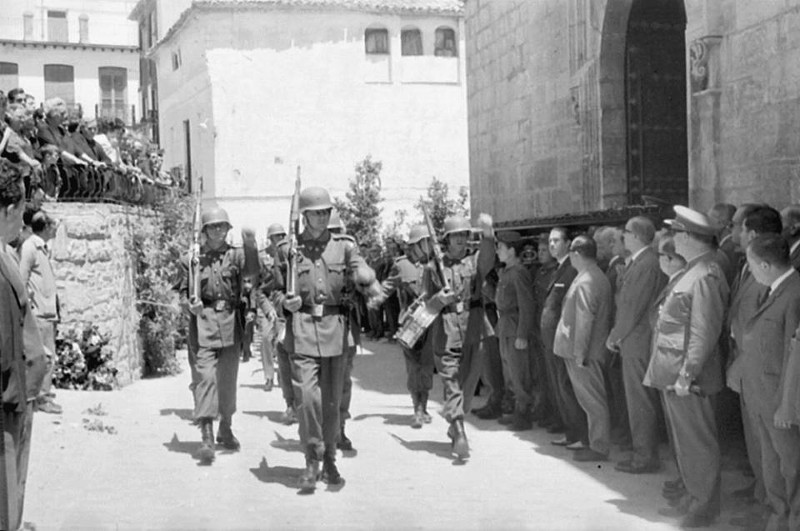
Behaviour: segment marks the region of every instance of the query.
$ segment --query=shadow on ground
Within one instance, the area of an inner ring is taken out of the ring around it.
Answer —
[[[395,425],[410,426],[412,418],[411,414],[402,414],[385,413],[381,414],[361,414],[352,418],[351,421],[362,421],[371,418],[382,418],[384,424],[391,425]]]
[[[302,468],[295,468],[283,466],[270,467],[267,462],[263,457],[258,467],[250,469],[250,472],[260,481],[264,483],[279,484],[296,491],[298,487],[299,478],[304,469]]]
[[[163,416],[175,415],[182,420],[190,422],[194,422],[193,414],[193,410],[189,409],[171,408],[165,408],[160,410],[160,415]]]
[[[283,411],[263,411],[259,410],[257,411],[242,411],[242,414],[250,415],[255,416],[261,418],[266,418],[272,422],[280,424],[284,424],[282,420]]]

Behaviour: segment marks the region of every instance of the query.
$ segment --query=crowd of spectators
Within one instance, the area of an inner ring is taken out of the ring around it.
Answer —
[[[677,217],[660,230],[647,216],[635,216],[622,226],[605,226],[576,231],[557,226],[548,233],[524,237],[517,232],[498,233],[498,256],[527,267],[533,295],[527,300],[518,289],[515,312],[529,316],[530,376],[522,379],[503,368],[494,338],[485,340],[484,382],[504,382],[504,390],[491,389],[488,404],[472,412],[482,419],[496,419],[516,431],[540,427],[555,435],[552,444],[569,449],[575,461],[607,461],[613,445],[629,455],[614,467],[625,474],[649,474],[663,469],[659,445],[668,440],[679,477],[664,483],[663,495],[670,507],[658,512],[683,517],[683,527],[709,526],[720,512],[722,453],[736,447],[725,438],[735,433],[745,440],[748,461],[740,463],[753,482],[731,494],[746,511],[731,522],[748,529],[800,529],[800,414],[800,349],[796,332],[800,313],[800,223],[800,204],[779,211],[763,204],[718,204],[705,214],[676,206]],[[495,310],[496,279],[484,279],[484,306],[490,319]],[[514,390],[534,398],[522,416],[513,398]],[[502,280],[504,266],[498,263],[499,276]]]
[[[142,136],[128,128],[120,118],[85,120],[80,106],[70,109],[61,98],[52,98],[39,105],[34,97],[19,87],[4,94],[0,93],[0,156],[16,165],[23,176],[29,201],[113,201],[138,204],[150,203],[163,193],[184,188],[184,183],[179,172],[167,172],[163,167],[163,152]]]

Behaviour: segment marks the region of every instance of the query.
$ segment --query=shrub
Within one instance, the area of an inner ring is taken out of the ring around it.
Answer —
[[[56,340],[56,358],[52,382],[54,386],[65,389],[100,390],[111,390],[118,387],[117,377],[117,370],[112,363],[113,351],[108,344],[109,340],[105,335],[101,334],[95,325],[87,325],[81,330],[72,327],[63,332],[59,329],[59,334]]]

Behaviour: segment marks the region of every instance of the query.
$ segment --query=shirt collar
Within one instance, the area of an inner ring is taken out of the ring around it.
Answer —
[[[773,282],[770,286],[770,293],[774,293],[779,286],[795,271],[792,267],[788,267],[790,268],[782,275]]]
[[[800,247],[800,238],[798,238],[798,240],[793,243],[790,248],[790,254],[794,253],[795,250],[799,247]]]
[[[630,261],[627,263],[631,263],[636,260],[636,258],[642,254],[647,248],[647,246],[644,246],[639,250],[632,255],[631,254]]]
[[[565,261],[569,258],[569,254],[566,254],[565,256],[558,260],[558,263],[559,267],[564,264]]]

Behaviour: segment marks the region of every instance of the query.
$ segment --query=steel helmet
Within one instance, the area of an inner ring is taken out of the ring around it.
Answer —
[[[346,229],[343,223],[337,210],[333,208],[330,218],[329,223],[327,227],[330,230],[339,229],[343,231]]]
[[[300,191],[299,204],[300,214],[310,210],[317,210],[332,209],[333,207],[330,196],[327,190],[321,187],[310,187]]]
[[[203,212],[201,217],[202,223],[202,229],[204,229],[207,225],[219,223],[226,223],[229,230],[233,226],[230,224],[228,213],[220,207],[213,207]]]
[[[280,223],[276,223],[269,226],[267,230],[267,237],[269,238],[273,236],[280,235],[285,235],[286,231]]]
[[[409,232],[408,245],[412,245],[417,243],[421,240],[430,236],[428,230],[427,225],[420,224],[412,227]]]
[[[460,232],[469,232],[472,230],[471,223],[467,219],[462,216],[456,216],[450,216],[444,220],[444,231],[443,236],[446,237],[450,234]]]

